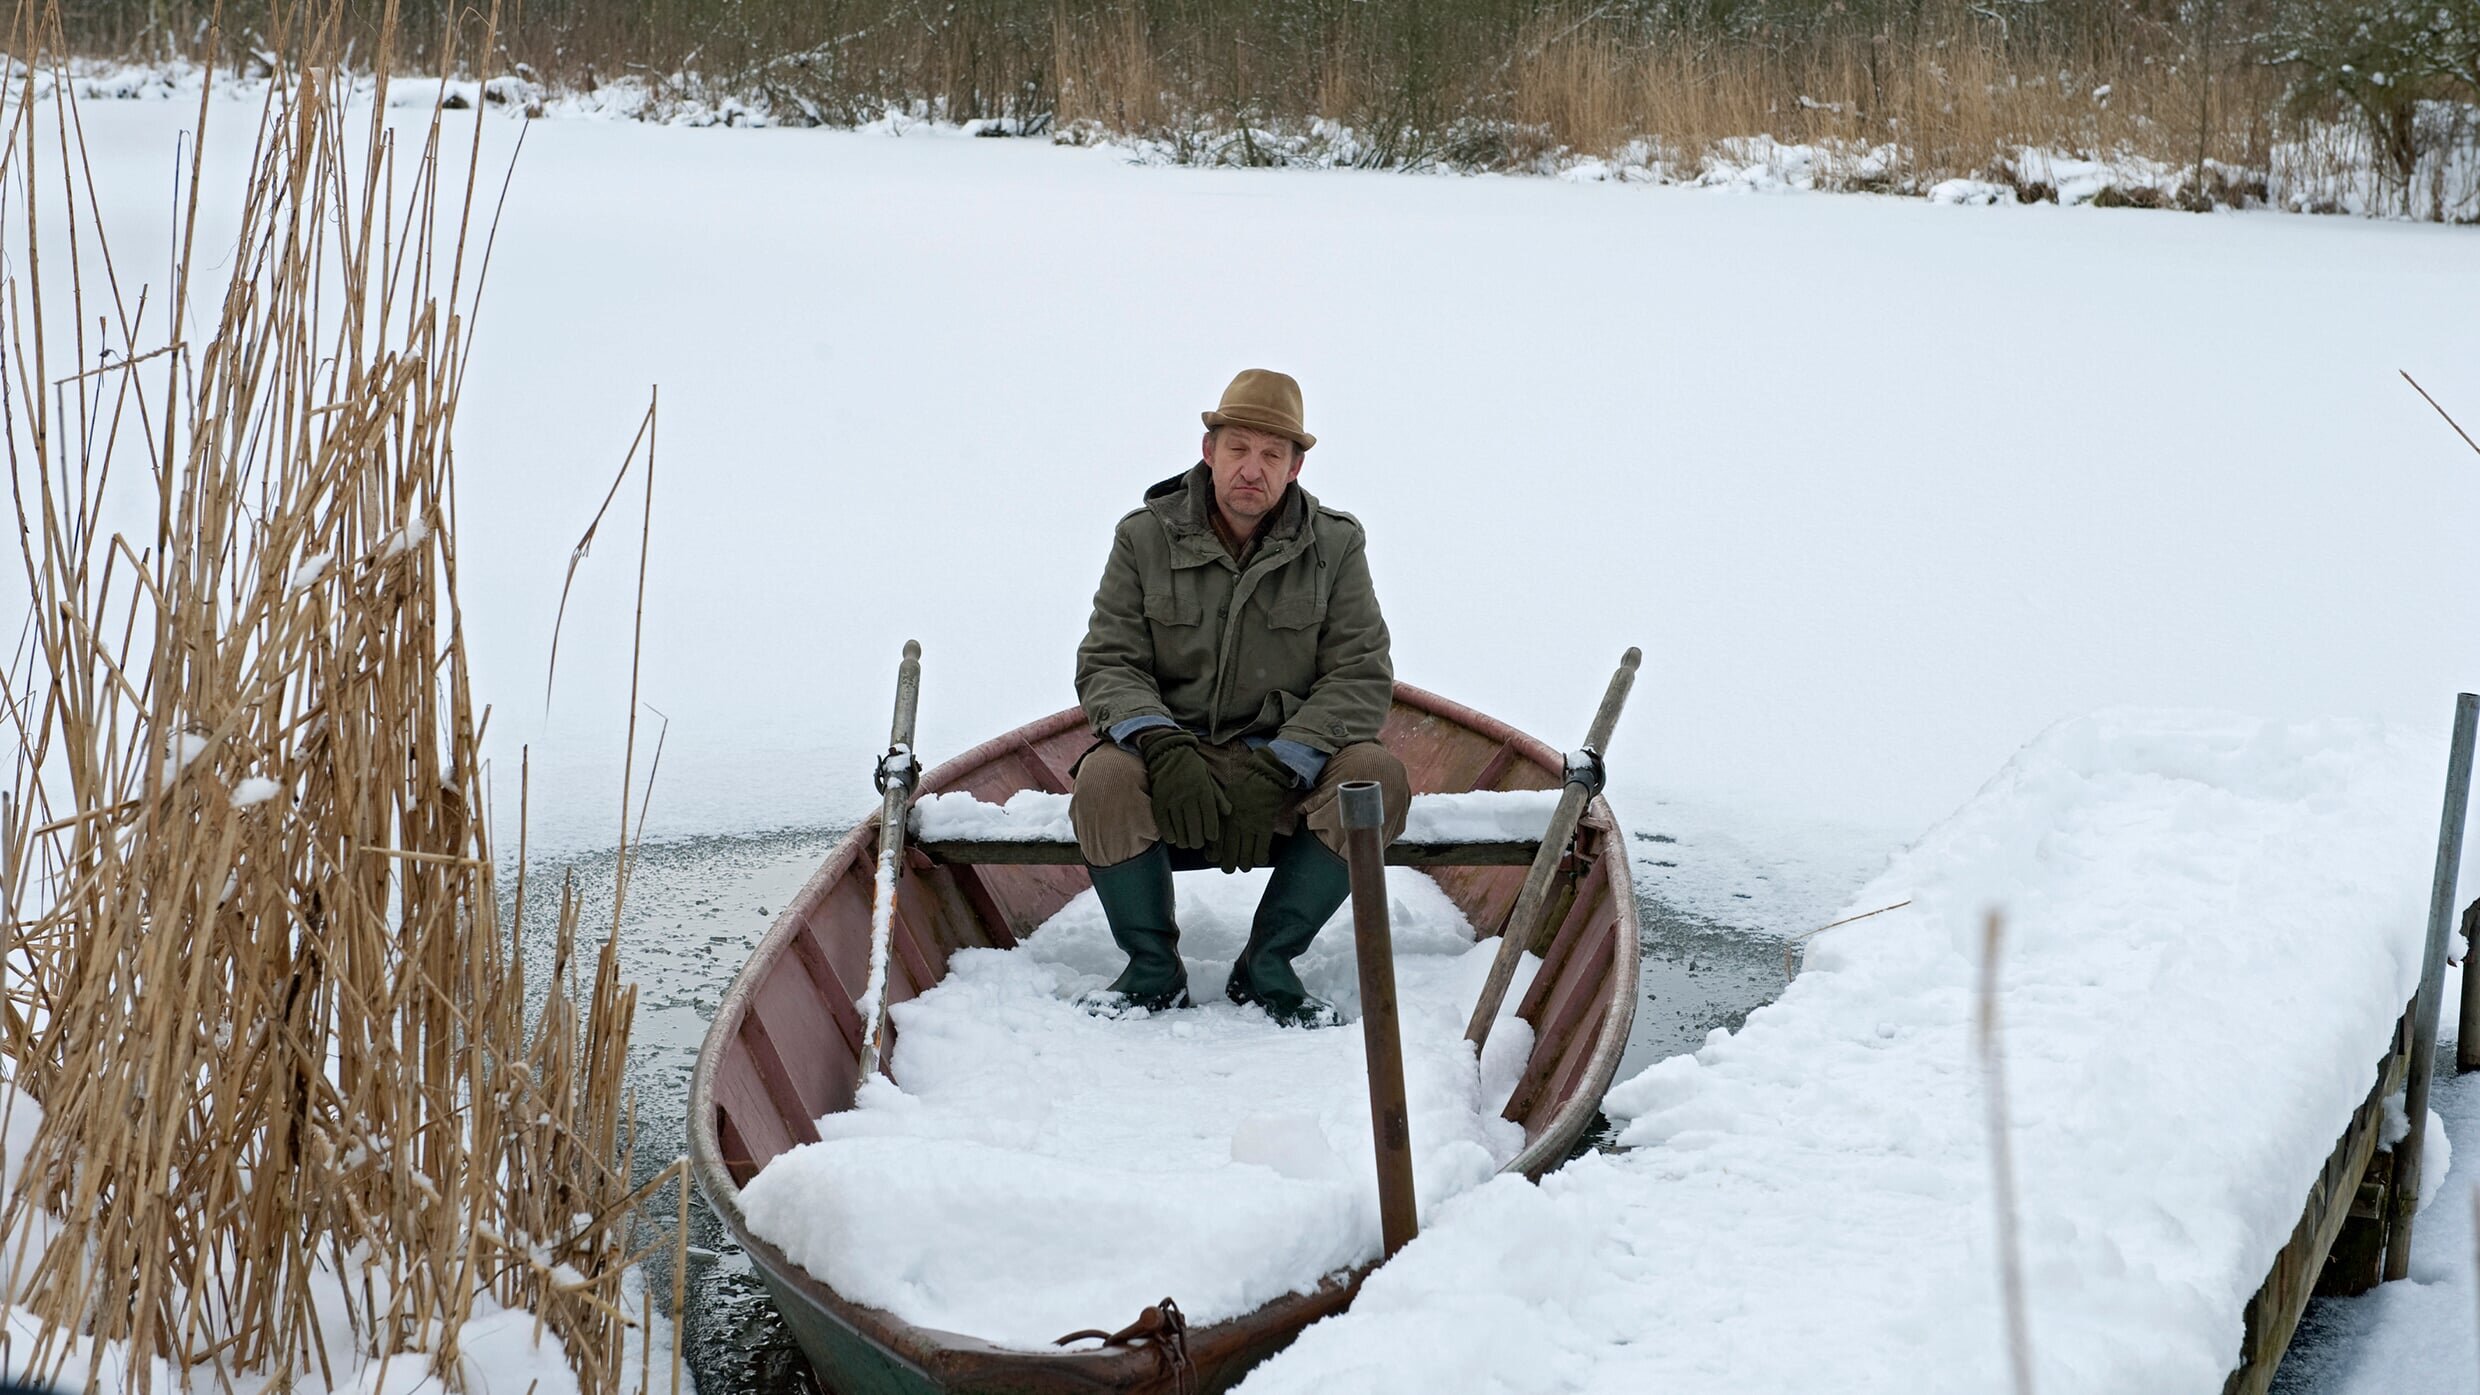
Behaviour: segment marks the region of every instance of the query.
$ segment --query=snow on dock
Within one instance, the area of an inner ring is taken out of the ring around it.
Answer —
[[[2416,979],[2445,743],[2387,727],[2117,711],[2054,727],[1853,900],[1854,910],[1911,905],[1819,936],[1798,979],[1738,1032],[1650,1068],[1610,1093],[1626,1152],[1582,1158],[1538,1184],[1501,1177],[1441,1207],[1420,1239],[1371,1278],[1349,1312],[1322,1322],[1244,1382],[1244,1392],[1337,1391],[1993,1392],[2007,1389],[1983,1090],[1972,1037],[1984,912],[2003,910],[2001,1013],[2034,1371],[2043,1395],[2217,1392],[2239,1356],[2243,1309],[2296,1224],[2310,1184],[2369,1087]]]
[[[749,1225],[842,1294],[912,1322],[1034,1350],[1075,1329],[1122,1327],[1168,1293],[1194,1325],[1235,1316],[1379,1254],[1380,1242],[1356,961],[1347,905],[1297,965],[1305,984],[1353,1019],[1340,1029],[1290,1031],[1224,1000],[1222,989],[1267,878],[1190,872],[1174,879],[1194,1009],[1110,1022],[1085,1015],[1072,999],[1105,983],[1124,964],[1090,890],[1073,900],[1014,951],[958,950],[939,985],[891,1009],[898,1031],[893,1084],[872,1081],[855,1109],[818,1120],[821,1139],[776,1157],[741,1194]],[[1461,1035],[1494,951],[1426,874],[1395,867],[1387,871],[1416,1177],[1424,1210],[1487,1179],[1523,1147],[1521,1127],[1499,1117],[1532,1045],[1529,1025],[1509,1015],[1495,1028],[1478,1071]],[[1510,1007],[1539,963],[1528,956]]]

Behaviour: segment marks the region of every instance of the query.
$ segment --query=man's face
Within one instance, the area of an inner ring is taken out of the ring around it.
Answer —
[[[1225,426],[1207,433],[1202,451],[1211,471],[1217,505],[1228,522],[1243,532],[1251,531],[1279,505],[1287,487],[1298,475],[1302,462],[1295,452],[1295,443],[1286,436],[1239,426]]]

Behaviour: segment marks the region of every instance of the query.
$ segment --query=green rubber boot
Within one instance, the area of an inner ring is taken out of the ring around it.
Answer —
[[[1190,1006],[1185,968],[1177,950],[1178,932],[1168,847],[1158,841],[1136,857],[1105,867],[1087,866],[1115,942],[1129,957],[1128,965],[1107,988],[1084,995],[1078,1002],[1090,1013],[1115,1017],[1136,1009],[1157,1012]]]
[[[1307,993],[1290,962],[1309,948],[1314,938],[1350,894],[1348,864],[1305,829],[1283,840],[1274,857],[1269,885],[1258,907],[1248,941],[1234,965],[1226,993],[1234,1003],[1260,1005],[1279,1025],[1312,1028],[1336,1025],[1342,1020],[1332,1005]]]

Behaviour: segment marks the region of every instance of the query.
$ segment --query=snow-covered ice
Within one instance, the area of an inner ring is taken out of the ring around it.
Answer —
[[[478,692],[494,701],[495,797],[513,828],[518,744],[533,745],[533,847],[607,846],[635,618],[635,528],[609,530],[577,573],[549,716],[538,701],[569,554],[606,494],[656,384],[662,401],[641,697],[671,720],[646,829],[653,838],[847,822],[867,811],[895,656],[908,636],[926,646],[918,745],[932,762],[1071,702],[1071,665],[1114,520],[1195,455],[1196,416],[1239,366],[1276,365],[1299,376],[1320,441],[1302,481],[1364,522],[1400,675],[1561,745],[1577,740],[1617,653],[1640,643],[1648,660],[1611,755],[1613,804],[1695,799],[1765,836],[1789,813],[1878,828],[1890,849],[1956,805],[2033,731],[2117,701],[2425,722],[2472,678],[2467,655],[2436,637],[2480,632],[2480,597],[2459,569],[2480,486],[2467,451],[2394,374],[2406,367],[2451,408],[2480,402],[2480,267],[2465,229],[2260,214],[2201,217],[2043,205],[1964,210],[1872,197],[1748,198],[1626,183],[1158,168],[1036,141],[551,120],[532,123],[498,229],[458,422],[458,560]],[[91,101],[80,111],[122,268],[162,267],[170,167],[196,101]],[[213,169],[247,157],[256,104],[212,103],[201,236],[212,246],[232,227]],[[521,124],[483,108],[484,188],[493,189]]]
[[[1035,1349],[1072,1330],[1121,1327],[1167,1293],[1197,1325],[1236,1315],[1377,1255],[1380,1242],[1357,973],[1348,908],[1330,923],[1298,965],[1307,987],[1341,1007],[1348,1025],[1316,1032],[1275,1027],[1260,1010],[1227,1004],[1221,990],[1267,876],[1262,872],[1178,876],[1181,946],[1199,1008],[1113,1021],[1087,1016],[1072,999],[1107,982],[1124,962],[1090,891],[1076,898],[1014,951],[962,950],[941,985],[891,1010],[899,1032],[891,1084],[871,1081],[855,1109],[820,1119],[821,1141],[782,1153],[742,1191],[750,1227],[843,1294],[915,1323]],[[1493,955],[1434,881],[1398,867],[1387,876],[1416,1177],[1423,1212],[1489,1177],[1522,1148],[1521,1128],[1497,1116],[1531,1047],[1530,1030],[1510,1015],[1493,1033],[1478,1069],[1461,1034]],[[1528,956],[1511,1004],[1539,964]]]
[[[2053,1395],[2217,1391],[2239,1351],[2242,1310],[2294,1226],[2309,1184],[2369,1086],[2387,1034],[2417,979],[2443,742],[2367,723],[2279,722],[2120,710],[2054,727],[1854,899],[1855,910],[1910,899],[1859,934],[1821,938],[1801,976],[1739,1032],[1643,1071],[1608,1096],[1626,1152],[1582,1158],[1537,1186],[1503,1177],[1448,1205],[1421,1238],[1372,1278],[1348,1314],[1319,1324],[1245,1383],[1247,1392],[1473,1389],[1516,1391],[1989,1391],[2007,1389],[1983,1088],[1972,1036],[1984,912],[2004,913],[1999,1001],[2037,1388]]]
[[[2460,580],[2457,520],[2480,513],[2480,471],[2393,371],[2407,365],[2448,403],[2480,402],[2480,267],[2462,230],[2254,214],[2210,218],[2046,206],[1971,210],[1865,198],[1743,199],[1684,189],[1314,172],[1153,170],[1034,142],[668,129],[557,120],[534,125],[511,197],[462,416],[464,578],[502,606],[473,618],[478,671],[508,692],[537,689],[569,536],[546,546],[541,519],[590,518],[656,381],[664,415],[649,601],[646,700],[673,718],[650,833],[834,822],[866,809],[894,655],[909,636],[926,646],[918,746],[934,761],[1062,706],[1113,521],[1195,456],[1195,416],[1238,366],[1271,363],[1299,375],[1321,438],[1302,482],[1363,520],[1400,675],[1563,746],[1579,738],[1618,652],[1641,643],[1648,661],[1611,754],[1613,804],[1696,797],[1771,833],[1776,809],[1879,827],[1888,850],[1958,803],[2032,733],[2060,718],[2124,700],[2426,722],[2466,680],[2437,635],[2480,633],[2480,594]],[[605,750],[626,689],[633,557],[608,538],[580,576],[552,727],[512,707],[494,736],[536,738],[537,836],[558,847],[614,783],[577,754],[581,731]],[[1214,286],[1237,274],[1253,288],[1199,327]],[[624,298],[604,288],[641,264],[671,268]],[[899,600],[863,599],[862,578],[902,576]],[[971,346],[1041,345],[1034,367]]]

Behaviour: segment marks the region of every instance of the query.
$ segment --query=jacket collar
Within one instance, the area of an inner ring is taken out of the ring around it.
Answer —
[[[1202,461],[1185,472],[1152,485],[1144,494],[1144,505],[1162,522],[1185,562],[1209,561],[1230,556],[1210,523],[1213,493],[1210,468]],[[1261,537],[1251,562],[1286,551],[1307,528],[1317,502],[1295,480],[1286,490],[1276,515]]]

